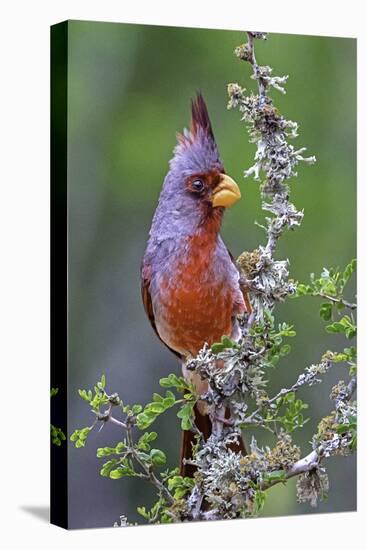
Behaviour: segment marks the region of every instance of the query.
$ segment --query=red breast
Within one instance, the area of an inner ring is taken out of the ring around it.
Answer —
[[[220,340],[223,335],[231,336],[233,328],[233,314],[244,309],[242,296],[237,288],[233,286],[233,281],[228,278],[215,255],[216,238],[212,238],[206,228],[205,233],[190,237],[187,241],[184,255],[177,259],[174,269],[174,278],[166,274],[161,277],[160,284],[159,300],[154,305],[156,328],[163,341],[170,347],[185,357],[195,356],[207,341],[209,345]]]

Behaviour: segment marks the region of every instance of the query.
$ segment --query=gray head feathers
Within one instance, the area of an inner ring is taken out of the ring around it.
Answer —
[[[212,170],[224,171],[215,140],[206,104],[201,93],[198,93],[196,98],[192,103],[192,117],[190,130],[184,129],[183,134],[177,134],[178,143],[174,150],[174,156],[170,162],[171,171],[184,175],[186,177],[195,173],[204,172]]]

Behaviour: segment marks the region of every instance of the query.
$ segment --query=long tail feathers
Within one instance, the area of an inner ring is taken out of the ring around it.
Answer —
[[[192,459],[192,445],[196,444],[195,434],[190,431],[183,431],[182,434],[180,460],[180,476],[193,477],[196,470],[196,467],[190,464],[185,464],[183,460],[188,460]],[[209,438],[212,432],[212,425],[208,415],[202,415],[199,411],[197,405],[194,407],[195,423],[199,431],[202,433],[205,440]],[[243,456],[247,454],[247,452],[243,438],[240,436],[238,444],[231,444],[228,446],[233,452],[237,452],[243,454]],[[230,410],[227,408],[225,412],[225,418],[230,418]]]

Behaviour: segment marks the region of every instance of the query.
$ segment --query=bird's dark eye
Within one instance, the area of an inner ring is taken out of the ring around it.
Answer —
[[[200,192],[204,189],[204,183],[199,179],[195,180],[194,180],[191,185],[193,191]]]

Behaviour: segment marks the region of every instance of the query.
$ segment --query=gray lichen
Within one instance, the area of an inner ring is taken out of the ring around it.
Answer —
[[[329,487],[329,479],[326,471],[322,468],[318,468],[302,474],[298,478],[296,486],[297,494],[297,501],[300,503],[310,503],[311,507],[316,507],[318,503],[318,500],[323,500],[327,498]]]

